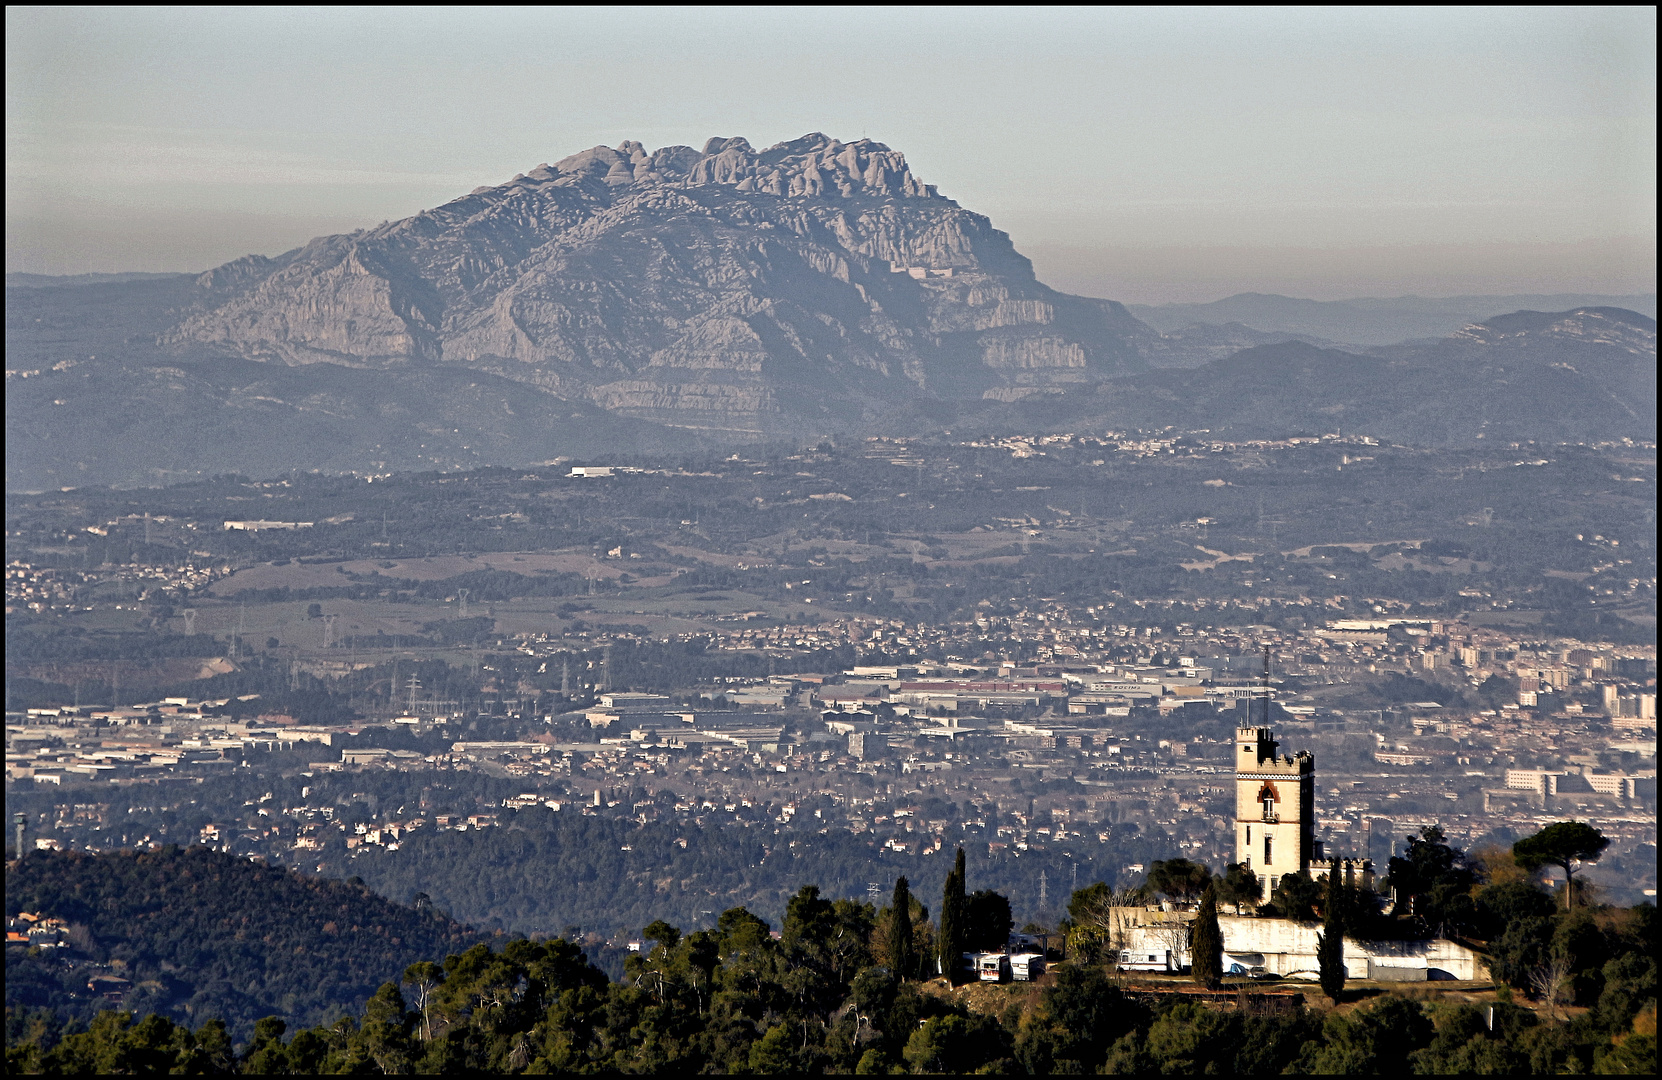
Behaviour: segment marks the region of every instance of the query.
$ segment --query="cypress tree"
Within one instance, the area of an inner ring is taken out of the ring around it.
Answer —
[[[1344,912],[1345,898],[1336,869],[1329,869],[1325,907],[1323,932],[1318,935],[1317,956],[1319,969],[1319,983],[1322,990],[1332,1001],[1337,1001],[1346,979],[1346,971],[1343,958],[1343,941],[1345,925]]]
[[[911,977],[914,972],[915,964],[911,918],[911,900],[908,880],[903,875],[897,879],[893,895],[891,912],[892,916],[889,931],[889,953],[895,976],[900,979]]]
[[[1192,976],[1195,982],[1210,989],[1221,985],[1223,944],[1217,913],[1216,885],[1210,882],[1204,891],[1193,927],[1191,942]]]
[[[964,850],[960,847],[957,852],[954,870],[948,874],[944,886],[939,928],[939,951],[941,972],[954,986],[958,981],[966,933],[965,864]]]

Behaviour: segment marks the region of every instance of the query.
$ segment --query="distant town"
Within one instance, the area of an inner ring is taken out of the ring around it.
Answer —
[[[406,697],[407,713],[372,723],[317,725],[260,710],[259,697],[195,701],[182,697],[119,707],[41,706],[7,716],[7,778],[75,790],[37,830],[36,847],[111,848],[157,842],[198,842],[251,856],[299,862],[327,846],[396,848],[412,830],[497,828],[519,812],[604,813],[701,825],[726,817],[774,829],[849,829],[892,849],[927,854],[968,840],[999,848],[1065,847],[1111,820],[1145,819],[1166,829],[1190,858],[1220,864],[1230,852],[1223,793],[1230,767],[1228,738],[1182,732],[1261,712],[1265,686],[1250,667],[1268,650],[1270,714],[1279,730],[1319,756],[1318,833],[1327,848],[1384,861],[1405,834],[1432,822],[1471,840],[1505,827],[1522,833],[1567,815],[1594,820],[1616,842],[1609,856],[1635,877],[1612,888],[1655,895],[1655,650],[1522,640],[1500,631],[1426,619],[1333,620],[1308,634],[1180,629],[1176,636],[1058,607],[940,628],[879,619],[719,632],[717,649],[868,647],[896,653],[931,646],[973,654],[990,630],[1034,643],[1038,664],[948,662],[856,667],[840,673],[737,678],[672,695],[600,691],[582,712],[538,715],[520,700],[502,703],[526,728],[519,740],[456,739],[434,754],[374,745],[377,732],[445,733],[464,718]],[[109,819],[92,785],[165,784],[260,767],[262,755],[301,753],[308,773],[402,770],[425,787],[465,770],[524,781],[526,792],[472,813],[427,813],[416,807],[349,823],[330,805],[256,804],[231,810],[183,837]],[[1517,683],[1516,700],[1477,710],[1417,701],[1358,716],[1326,703],[1355,678],[1442,671],[1478,688],[1497,676]],[[933,794],[993,806],[1001,823],[931,819],[919,804]],[[1047,807],[1010,786],[1024,776],[1071,780],[1087,794]],[[870,775],[891,798],[846,793],[839,776]],[[533,657],[557,655],[548,642],[527,637],[518,650]],[[645,784],[649,800],[621,807],[617,794]],[[734,764],[751,765],[742,784],[730,779]]]
[[[553,814],[804,838],[834,833],[903,860],[971,844],[991,858],[1064,857],[1056,872],[1133,880],[1151,858],[1179,855],[1219,868],[1231,860],[1230,749],[1238,726],[1266,724],[1317,761],[1314,836],[1328,853],[1385,864],[1420,827],[1438,825],[1459,845],[1503,844],[1566,816],[1594,822],[1613,842],[1587,879],[1624,904],[1655,896],[1656,748],[1653,554],[1620,500],[1655,464],[1648,445],[1425,451],[1339,434],[1237,443],[1191,433],[1111,433],[939,440],[890,438],[746,457],[577,464],[464,476],[227,478],[155,492],[65,491],[16,502],[9,527],[7,784],[34,846],[100,850],[191,843],[330,874],[403,855],[414,837],[498,829]],[[1566,471],[1610,489],[1604,509],[1571,516],[1561,494]],[[1038,881],[1013,900],[1038,911]],[[1447,477],[1440,495],[1418,483],[1425,473]],[[1525,508],[1551,527],[1510,524]]]

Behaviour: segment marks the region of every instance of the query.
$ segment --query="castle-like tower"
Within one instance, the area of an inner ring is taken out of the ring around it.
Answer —
[[[1237,861],[1258,875],[1266,902],[1283,876],[1299,872],[1320,879],[1335,869],[1356,885],[1372,888],[1373,870],[1371,860],[1333,859],[1325,857],[1320,843],[1315,840],[1315,771],[1313,754],[1302,750],[1295,756],[1276,756],[1277,743],[1268,727],[1237,728],[1235,829]]]
[[[1237,862],[1249,867],[1261,880],[1264,899],[1268,900],[1281,876],[1308,871],[1319,854],[1314,839],[1314,756],[1304,750],[1295,757],[1276,757],[1277,744],[1269,727],[1237,728],[1235,825]]]

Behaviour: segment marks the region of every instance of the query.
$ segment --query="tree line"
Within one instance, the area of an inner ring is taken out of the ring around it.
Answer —
[[[103,1011],[84,1028],[63,1025],[50,1015],[7,1007],[10,1072],[249,1072],[254,1073],[583,1072],[1258,1073],[1654,1073],[1656,984],[1654,906],[1610,910],[1566,887],[1556,929],[1554,945],[1572,974],[1571,999],[1537,978],[1497,972],[1500,992],[1492,1008],[1387,994],[1351,1011],[1296,1011],[1270,1016],[1131,995],[1115,969],[1115,950],[1079,948],[1047,978],[1038,995],[1005,995],[991,1011],[951,988],[973,976],[958,965],[962,953],[990,945],[1010,928],[1007,900],[985,890],[969,893],[961,856],[946,875],[937,921],[900,877],[887,905],[824,897],[817,886],[803,886],[789,899],[779,931],[745,907],[728,908],[710,928],[688,932],[660,919],[648,924],[620,979],[610,979],[566,939],[513,940],[497,949],[483,942],[435,961],[412,962],[353,1013],[294,1033],[279,1015],[260,1019],[239,1047],[217,1019],[193,1028],[155,1014],[137,1021],[131,1012]],[[1195,980],[1219,985],[1218,897],[1245,887],[1181,859],[1156,865],[1143,888],[1177,898],[1200,895],[1192,942]],[[1359,901],[1356,884],[1333,874],[1320,892],[1324,989],[1337,1000],[1344,989],[1331,981],[1331,952]],[[1518,843],[1513,864],[1523,871],[1567,850],[1572,864],[1597,843],[1578,831],[1551,828]],[[1074,943],[1104,885],[1075,892],[1066,929]],[[1556,1008],[1573,1000],[1585,1006],[1567,1019]],[[1126,889],[1115,901],[1147,900]]]

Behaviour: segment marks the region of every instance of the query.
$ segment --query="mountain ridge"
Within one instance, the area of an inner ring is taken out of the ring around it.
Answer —
[[[843,431],[903,398],[976,397],[1005,388],[1090,382],[1146,367],[1142,346],[1158,337],[1115,302],[1066,296],[1043,285],[1003,232],[914,177],[900,153],[867,139],[847,144],[815,134],[757,151],[741,138],[711,139],[703,151],[669,146],[649,154],[639,142],[593,148],[378,229],[321,238],[273,259],[251,255],[201,275],[198,308],[162,339],[167,348],[211,347],[266,362],[384,367],[405,362],[469,366],[622,415],[682,427],[753,435],[799,431],[803,423]]]
[[[954,417],[952,422],[1006,430],[1207,430],[1216,438],[1264,439],[1343,430],[1414,445],[1477,445],[1479,440],[1544,443],[1656,438],[1655,319],[1619,309],[1588,308],[1556,313],[1518,312],[1477,324],[1431,345],[1353,352],[1290,341],[1247,348],[1199,368],[1159,370],[1128,376],[1074,395],[1046,395]]]

